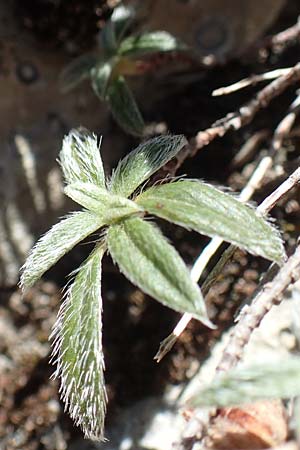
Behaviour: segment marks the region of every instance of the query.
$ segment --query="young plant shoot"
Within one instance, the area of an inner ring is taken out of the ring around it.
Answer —
[[[188,269],[176,250],[149,218],[155,216],[209,236],[217,236],[254,254],[280,263],[285,255],[279,232],[252,208],[240,202],[234,197],[200,181],[184,179],[140,189],[152,175],[176,155],[187,143],[183,135],[161,136],[144,142],[118,163],[110,178],[105,178],[97,137],[83,129],[72,131],[65,137],[60,155],[60,162],[66,184],[64,193],[84,208],[80,211],[72,213],[58,223],[36,243],[22,269],[21,286],[25,288],[32,286],[44,273],[77,244],[91,234],[98,236],[93,251],[83,264],[72,274],[73,280],[68,286],[52,333],[53,345],[52,361],[58,365],[55,374],[61,380],[61,395],[71,416],[82,429],[86,437],[99,440],[103,439],[106,399],[104,377],[104,362],[101,339],[102,331],[101,264],[104,253],[108,251],[120,270],[133,283],[149,295],[163,304],[182,313],[188,312],[207,326],[211,326],[199,286],[191,279]]]
[[[166,31],[157,31],[147,32],[136,35],[124,36],[134,19],[135,15],[134,8],[121,5],[115,8],[111,16],[100,33],[99,47],[99,55],[84,54],[69,64],[63,72],[61,78],[63,90],[68,91],[85,79],[90,79],[94,91],[101,101],[106,101],[116,121],[127,133],[137,136],[143,136],[145,124],[132,92],[128,85],[125,77],[141,75],[149,65],[149,58],[166,53],[186,51],[186,46]]]

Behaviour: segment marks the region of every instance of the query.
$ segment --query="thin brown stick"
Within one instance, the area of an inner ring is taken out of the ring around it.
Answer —
[[[257,209],[260,213],[265,214],[269,212],[281,199],[285,195],[292,189],[300,182],[300,167],[298,167],[276,190],[272,193],[259,205]]]
[[[286,29],[272,36],[268,36],[264,38],[259,42],[252,48],[259,51],[263,50],[270,49],[274,52],[278,53],[283,51],[291,45],[293,45],[300,37],[300,21],[298,16],[297,22],[293,25]]]
[[[270,42],[272,47],[282,46],[286,46],[290,43],[296,40],[300,37],[300,25],[299,16],[297,22],[297,23],[275,35],[271,38],[271,42]]]
[[[230,164],[231,169],[237,169],[243,166],[252,159],[255,153],[262,143],[269,137],[270,133],[268,130],[260,130],[251,135],[242,146],[236,155],[235,155]]]
[[[276,69],[262,74],[258,74],[252,75],[237,82],[233,84],[223,87],[216,89],[212,92],[212,96],[218,96],[227,95],[242,89],[249,86],[255,86],[257,83],[269,80],[273,80],[282,76],[288,74],[291,69],[290,67],[288,68]]]
[[[288,113],[280,122],[276,128],[273,138],[272,143],[272,147],[274,151],[278,151],[282,146],[283,140],[289,135],[292,128],[295,122],[296,118],[299,113],[300,109],[300,97],[299,94],[289,108]]]
[[[208,145],[215,139],[219,137],[223,137],[229,130],[237,130],[251,122],[253,118],[260,109],[266,108],[273,99],[278,96],[287,88],[300,79],[300,63],[298,63],[286,73],[273,81],[256,94],[254,98],[244,105],[237,111],[228,115],[215,123],[209,128],[203,131],[198,132],[196,136],[192,139],[188,145],[182,149],[174,160],[159,171],[158,175],[158,179],[162,179],[168,176],[174,176],[178,170],[187,158],[192,157],[201,149]]]
[[[297,280],[300,275],[300,244],[296,249],[295,253],[290,257],[272,281],[265,283],[263,287],[256,296],[250,305],[245,305],[241,311],[239,317],[238,322],[233,329],[228,342],[224,351],[220,362],[217,367],[216,372],[226,371],[234,367],[241,358],[245,347],[249,341],[254,329],[258,327],[262,320],[273,305],[277,305],[281,302],[285,291],[293,280]],[[272,271],[274,267],[272,263],[268,272]]]
[[[216,123],[216,127],[222,125],[227,129],[234,129],[236,130],[249,123],[257,112],[262,108],[266,108],[273,99],[280,94],[289,86],[299,80],[300,76],[300,63],[298,63],[287,73],[276,79],[260,91],[258,93],[255,98],[239,109],[237,113],[233,114],[229,114],[226,118],[221,120]]]

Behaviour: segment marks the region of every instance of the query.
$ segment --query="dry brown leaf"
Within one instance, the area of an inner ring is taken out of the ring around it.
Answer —
[[[273,447],[277,446],[285,442],[287,435],[287,423],[285,410],[280,400],[275,400],[267,401],[268,400],[237,407],[219,408],[209,427],[206,445],[211,448],[218,449],[248,449],[255,450]]]

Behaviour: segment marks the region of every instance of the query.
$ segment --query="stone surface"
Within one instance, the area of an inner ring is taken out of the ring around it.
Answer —
[[[72,128],[83,126],[104,137],[101,150],[106,164],[109,168],[118,158],[123,144],[120,135],[110,133],[111,121],[108,109],[94,94],[88,83],[66,94],[62,94],[59,79],[61,71],[71,59],[65,51],[53,49],[44,42],[40,43],[29,31],[20,27],[13,0],[0,4],[0,115],[2,119],[0,123],[1,150],[0,159],[0,286],[11,286],[17,282],[19,268],[22,264],[33,242],[64,214],[71,208],[75,208],[75,204],[66,200],[62,193],[62,181],[60,171],[56,160],[61,147],[62,138]]]
[[[277,17],[286,0],[263,0],[259,1],[237,0],[212,0],[208,1],[202,0],[149,0],[138,4],[138,10],[143,22],[143,28],[149,30],[167,30],[188,44],[202,62],[209,64],[223,62],[229,58],[238,56],[252,43],[265,32]]]

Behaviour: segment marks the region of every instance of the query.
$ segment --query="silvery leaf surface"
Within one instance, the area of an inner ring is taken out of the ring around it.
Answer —
[[[143,212],[143,208],[138,206],[136,203],[124,197],[112,193],[91,183],[77,183],[67,185],[64,191],[66,195],[85,208],[101,216],[104,224],[109,224],[123,217],[139,212]]]
[[[76,272],[75,278],[66,291],[64,301],[60,309],[52,334],[53,344],[52,361],[58,365],[54,376],[59,378],[61,383],[60,394],[70,415],[77,425],[81,427],[87,439],[104,440],[103,432],[107,398],[105,388],[104,373],[104,359],[102,345],[102,309],[101,286],[101,263],[104,252],[104,248],[99,245]]]
[[[21,279],[20,283],[23,288],[30,287],[49,269],[62,257],[76,245],[81,241],[104,225],[103,220],[100,216],[88,211],[75,212],[65,218],[56,224],[43,236],[39,239],[31,251],[22,269]]]
[[[64,139],[62,149],[59,155],[59,159],[66,183],[70,184],[78,181],[94,183],[100,187],[105,188],[105,177],[102,160],[99,152],[100,146],[96,135],[83,128],[71,130],[71,131]]]
[[[143,183],[153,174],[157,171],[175,156],[188,143],[183,135],[167,135],[165,136],[159,136],[148,140],[142,143],[124,158],[119,163],[113,173],[110,184],[110,188],[112,192],[128,197]]]
[[[187,228],[212,237],[217,236],[254,254],[279,263],[283,260],[285,253],[279,233],[266,219],[256,213],[255,209],[244,204],[232,195],[223,192],[210,185],[197,181],[182,180],[177,182],[152,187],[142,193],[136,200],[147,212]]]
[[[190,274],[184,262],[173,246],[171,246],[155,225],[136,217],[127,219],[108,228],[107,239],[108,249],[113,259],[127,278],[145,292],[163,304],[177,311],[190,313],[205,324],[210,325],[201,291],[196,283],[191,279]]]

